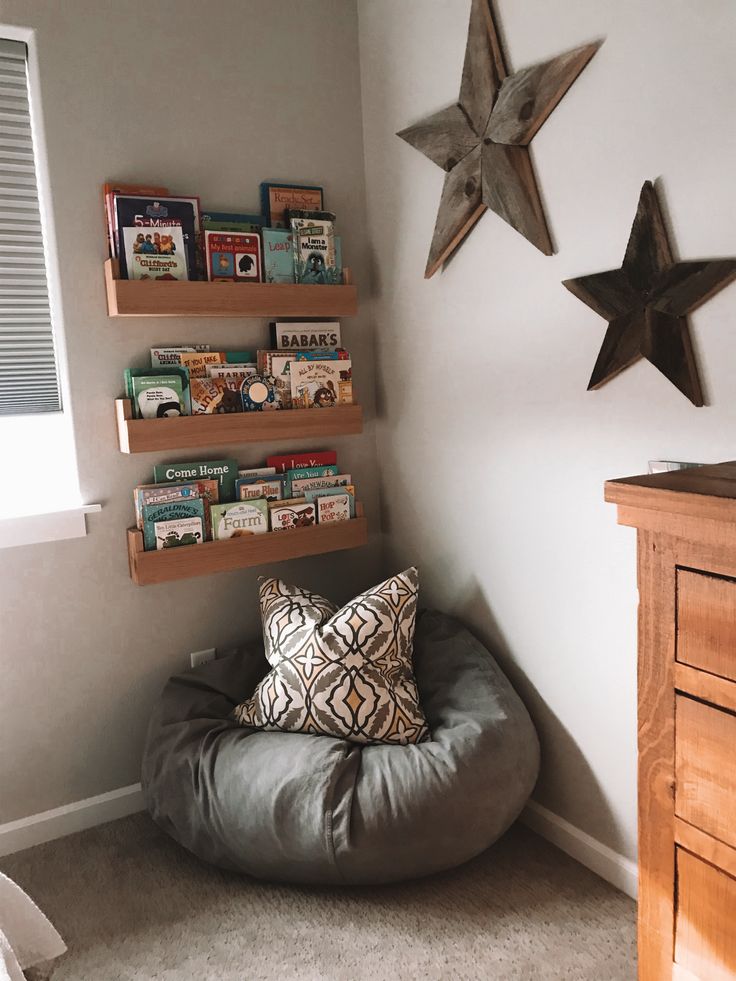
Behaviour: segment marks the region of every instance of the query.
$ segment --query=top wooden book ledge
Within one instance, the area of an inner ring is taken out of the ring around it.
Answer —
[[[142,281],[118,279],[117,260],[109,259],[104,263],[109,317],[306,317],[310,318],[352,316],[357,313],[357,288],[350,283],[350,271],[346,268],[343,272],[347,285],[305,285],[297,284]]]

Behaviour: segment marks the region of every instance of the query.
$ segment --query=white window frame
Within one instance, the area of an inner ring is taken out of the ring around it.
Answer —
[[[0,490],[0,548],[12,547],[84,536],[87,532],[85,514],[102,509],[100,505],[83,505],[80,488],[71,403],[67,354],[61,296],[58,252],[51,198],[51,187],[44,128],[39,66],[35,33],[32,29],[0,24],[0,37],[26,44],[31,125],[48,285],[48,292],[62,410],[57,412],[0,417],[0,454],[6,474],[0,485],[6,492],[23,493],[23,500],[4,500]],[[47,446],[59,455],[55,462],[50,452],[49,470],[38,472],[38,462]],[[54,509],[49,511],[50,487],[53,491]],[[33,462],[37,467],[34,475],[27,469]]]

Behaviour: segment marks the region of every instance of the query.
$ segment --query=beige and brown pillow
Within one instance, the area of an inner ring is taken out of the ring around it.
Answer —
[[[263,729],[327,735],[362,743],[416,744],[430,736],[420,704],[412,667],[413,642],[418,588],[418,571],[412,567],[357,596],[340,609],[322,597],[274,578],[262,579],[259,594],[266,656],[273,670],[259,683],[252,697],[233,710],[238,723]]]

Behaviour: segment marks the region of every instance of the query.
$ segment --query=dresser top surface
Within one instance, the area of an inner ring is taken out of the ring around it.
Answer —
[[[605,501],[627,508],[654,510],[732,521],[736,520],[736,461],[713,464],[662,473],[636,476],[607,481],[605,485]]]

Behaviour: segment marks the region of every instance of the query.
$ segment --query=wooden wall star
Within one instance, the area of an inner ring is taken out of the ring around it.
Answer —
[[[603,343],[587,389],[597,389],[642,357],[650,361],[696,406],[703,406],[703,396],[687,322],[685,317],[736,278],[736,258],[675,262],[655,190],[651,182],[645,182],[642,189],[622,268],[567,280],[562,284],[609,323]]]
[[[459,102],[396,134],[447,172],[424,277],[430,278],[455,250],[488,207],[548,256],[554,253],[530,156],[529,143],[602,43],[587,44],[551,60],[510,75],[507,71],[489,0],[472,0],[470,20]]]

